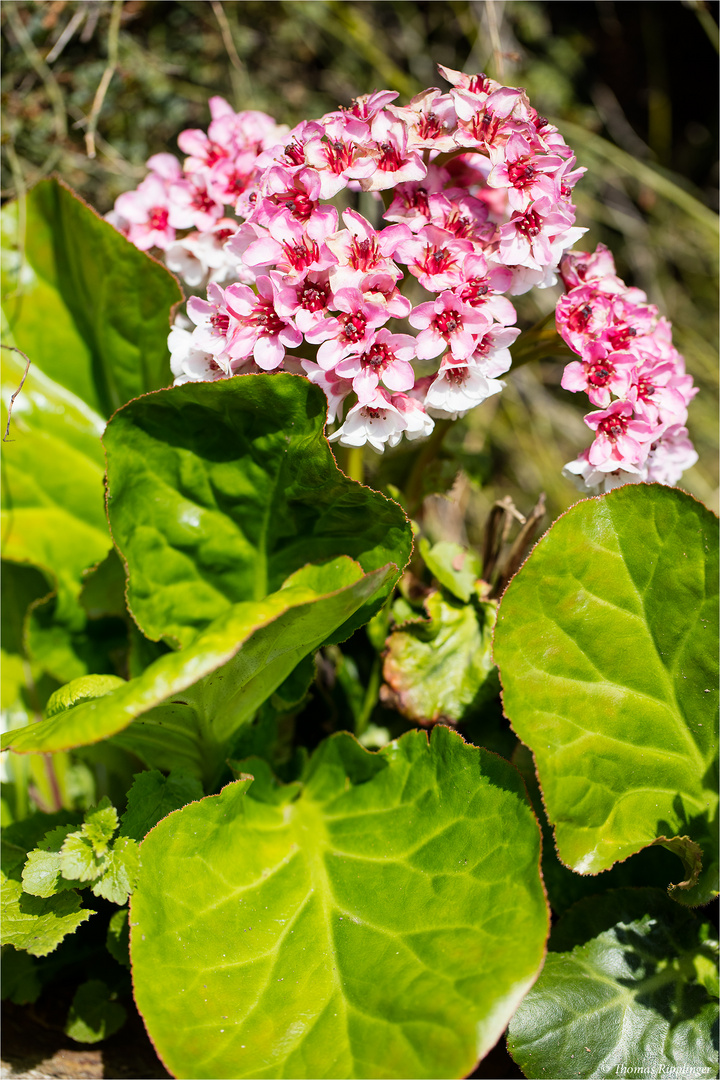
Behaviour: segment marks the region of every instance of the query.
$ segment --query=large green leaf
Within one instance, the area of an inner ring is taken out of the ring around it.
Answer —
[[[287,374],[242,376],[213,383],[187,384],[133,401],[114,416],[104,438],[108,460],[108,513],[113,536],[129,570],[128,604],[146,636],[185,645],[231,605],[243,601],[260,601],[303,564],[347,555],[357,560],[366,572],[394,562],[398,575],[410,555],[412,538],[408,521],[399,505],[347,478],[338,470],[323,434],[327,405],[323,392],[303,378]],[[343,628],[340,638],[365,621],[378,609],[382,595]]]
[[[47,600],[36,600],[26,628],[26,644],[31,658],[60,681],[77,677],[90,668],[107,665],[102,646],[108,621],[94,639],[86,634],[87,616],[78,601],[84,572],[106,556],[112,545],[104,510],[104,458],[99,437],[104,427],[103,419],[80,399],[47,377],[37,365],[32,365],[13,407],[10,438],[3,446],[2,557],[12,563],[29,564],[41,570],[47,582]],[[5,408],[20,382],[25,366],[16,353],[2,349],[2,395]]]
[[[167,341],[171,308],[183,298],[176,280],[163,266],[134,246],[58,181],[48,178],[29,190],[23,208],[12,202],[3,211],[5,257],[2,293],[5,312],[16,342],[45,373],[104,417],[134,396],[167,385],[170,380]],[[24,217],[25,229],[20,236],[20,223]]]
[[[562,861],[579,873],[598,873],[655,841],[665,842],[685,860],[688,886],[674,889],[673,898],[690,903],[706,903],[717,891],[717,654],[717,518],[686,493],[657,485],[630,485],[573,506],[546,534],[504,594],[495,631],[494,654],[502,675],[504,709],[518,735],[533,751],[545,803]],[[704,866],[696,885],[701,847]]]
[[[482,600],[474,589],[471,603],[465,603],[441,591],[434,591],[424,602],[429,621],[413,621],[388,636],[383,671],[384,678],[393,692],[385,698],[411,720],[422,723],[435,722],[442,719],[458,722],[471,717],[482,703],[498,693],[498,684],[491,653],[491,635],[496,615],[496,602]]]
[[[262,760],[245,762],[249,776],[165,818],[141,844],[141,877],[131,900],[131,949],[136,1000],[155,1045],[167,1066],[177,1077],[462,1077],[492,1047],[542,964],[548,916],[538,869],[539,831],[518,775],[506,761],[471,745],[446,727],[435,727],[431,740],[417,730],[371,754],[344,732],[325,741],[312,758],[301,783],[279,786]]]
[[[180,768],[211,783],[216,779],[236,733],[306,655],[319,647],[335,630],[379,593],[384,593],[397,574],[394,565],[366,574],[349,558],[339,558],[323,567],[313,566],[292,575],[286,587],[260,601],[236,604],[218,618],[185,649],[159,657],[139,676],[101,696],[80,703],[27,728],[4,734],[2,746],[21,753],[48,752],[90,744],[114,735],[118,744],[138,755],[148,764],[161,769]]]
[[[646,1080],[667,1076],[717,1077],[718,1062],[716,1032],[718,943],[711,927],[655,889],[616,890],[577,904],[553,929],[548,956],[540,978],[520,1006],[509,1026],[508,1048],[528,1078],[572,1077],[593,1078],[640,1077]]]

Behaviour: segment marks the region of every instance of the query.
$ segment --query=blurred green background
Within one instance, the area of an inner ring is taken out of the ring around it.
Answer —
[[[220,93],[237,108],[257,108],[291,124],[348,103],[357,94],[383,88],[400,90],[401,103],[425,86],[444,85],[434,69],[437,62],[470,72],[484,71],[506,83],[526,87],[536,108],[556,123],[588,172],[575,190],[579,224],[590,230],[578,247],[591,249],[601,240],[613,250],[619,272],[628,283],[641,287],[674,324],[674,339],[701,390],[690,409],[689,429],[701,458],[680,484],[718,511],[717,364],[718,253],[717,242],[718,5],[696,1],[600,3],[373,0],[277,0],[273,2],[118,0],[7,0],[2,6],[3,75],[2,197],[6,198],[54,170],[102,213],[109,209],[118,193],[139,183],[149,154],[171,149],[182,128],[208,125],[207,97]],[[582,417],[589,403],[559,388],[563,363],[548,346],[547,357],[509,374],[505,390],[451,429],[443,456],[427,472],[428,483],[443,491],[453,483],[453,500],[431,499],[424,519],[431,535],[478,542],[483,522],[494,500],[509,494],[525,514],[545,490],[551,519],[579,497],[560,469],[591,441]],[[529,326],[554,308],[557,289],[518,298],[522,326]],[[403,470],[402,454],[418,450],[407,443],[392,456],[369,461],[370,479],[385,484]],[[96,157],[88,156],[84,133],[102,82],[108,85],[97,118]]]

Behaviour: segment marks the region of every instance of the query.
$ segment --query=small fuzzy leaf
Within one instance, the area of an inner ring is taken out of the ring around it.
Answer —
[[[444,719],[456,722],[469,718],[481,703],[497,693],[498,687],[491,655],[491,635],[496,613],[496,603],[476,599],[468,605],[437,590],[426,599],[425,606],[431,622],[411,623],[388,637],[383,676],[395,695],[391,700],[406,717],[417,722],[428,723]]]
[[[68,1015],[64,1030],[67,1035],[76,1041],[86,1043],[97,1043],[113,1034],[123,1026],[127,1017],[126,1009],[114,1000],[108,987],[102,980],[93,979],[83,983],[75,993]]]
[[[75,886],[78,882],[66,880],[62,875],[60,851],[66,838],[73,830],[73,825],[56,827],[47,834],[35,850],[30,851],[22,871],[22,881],[24,890],[32,895],[47,897]]]
[[[696,906],[717,896],[718,522],[714,515],[685,492],[654,484],[629,485],[575,505],[550,528],[504,593],[495,630],[494,653],[501,672],[504,708],[517,734],[533,751],[548,817],[554,829],[560,859],[578,873],[595,874],[651,844],[670,843],[691,869],[676,880],[673,899]],[[702,871],[693,885],[697,859],[683,837],[702,849]]]
[[[154,826],[171,812],[203,797],[202,786],[196,778],[177,770],[173,771],[166,777],[156,769],[137,774],[127,796],[127,808],[121,819],[120,835],[130,837],[139,842]]]
[[[420,553],[427,567],[438,581],[453,595],[465,603],[469,602],[475,591],[475,585],[482,572],[481,560],[476,552],[459,544],[447,541],[443,541],[431,546],[426,538],[421,538],[419,545]]]
[[[53,951],[65,936],[73,932],[96,912],[81,908],[81,897],[73,890],[46,898],[32,896],[23,891],[20,881],[9,879],[3,875],[2,886],[2,919],[1,928],[3,944],[11,944],[18,949],[23,949],[34,956],[44,956]]]
[[[719,1060],[715,1041],[717,1001],[708,990],[708,975],[717,971],[718,943],[712,939],[710,926],[667,898],[662,891],[645,889],[612,890],[601,897],[580,901],[553,929],[550,950],[540,977],[512,1018],[508,1033],[508,1047],[527,1078],[557,1077],[606,1078],[638,1076],[651,1080],[665,1076],[684,1075],[715,1080]]]
[[[464,742],[457,733],[438,725],[430,735],[414,730],[376,753],[365,751],[350,734],[339,734],[320,744],[299,783],[279,785],[265,762],[243,762],[246,777],[162,820],[142,842],[140,879],[131,899],[131,950],[136,1001],[156,1048],[170,1071],[177,1077],[463,1077],[494,1044],[542,965],[548,917],[539,871],[539,830],[519,776],[507,761]]]
[[[68,835],[63,843],[60,855],[60,866],[62,874],[66,879],[83,882],[95,881],[103,872],[108,864],[108,855],[104,853],[98,856],[89,837],[78,831]]]
[[[101,878],[92,885],[92,893],[119,905],[125,904],[136,883],[140,864],[138,846],[135,840],[127,837],[119,837],[108,854],[106,867]]]
[[[113,835],[118,827],[119,821],[117,812],[106,795],[96,806],[90,808],[86,813],[82,833],[90,842],[97,855],[101,855],[106,852]]]

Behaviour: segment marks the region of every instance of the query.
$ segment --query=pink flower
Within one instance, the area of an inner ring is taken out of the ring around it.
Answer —
[[[306,162],[319,172],[322,198],[331,198],[348,185],[348,180],[362,180],[372,174],[376,166],[369,149],[370,136],[367,124],[350,116],[335,117],[327,124],[321,134],[313,133],[304,146]]]
[[[391,401],[392,405],[398,410],[405,422],[404,435],[409,441],[427,437],[431,434],[434,428],[434,421],[427,413],[423,404],[417,397],[402,393],[392,394]]]
[[[189,179],[177,181],[170,185],[169,193],[171,201],[174,221],[177,227],[184,228],[194,227],[202,231],[210,230],[223,215],[223,203],[215,200],[208,190],[204,173],[189,174]]]
[[[412,235],[405,226],[391,226],[378,233],[364,217],[350,209],[343,211],[343,221],[347,227],[327,238],[327,245],[336,257],[338,263],[330,270],[334,290],[345,287],[360,287],[365,276],[372,273],[381,274],[395,283],[403,275],[390,256],[404,237]]]
[[[614,467],[624,467],[625,463],[632,465],[642,464],[649,450],[649,445],[658,434],[657,428],[643,421],[632,419],[633,413],[632,406],[627,402],[615,401],[605,410],[587,414],[584,419],[587,425],[596,432],[595,440],[589,449],[588,458],[591,465],[607,468],[608,463],[613,463]]]
[[[362,352],[353,354],[338,362],[335,368],[336,374],[347,379],[352,379],[352,388],[362,403],[372,400],[381,380],[387,388],[393,391],[405,391],[411,389],[414,383],[415,374],[410,361],[415,355],[416,339],[409,335],[401,334],[393,334],[384,326],[375,335]]]
[[[207,301],[199,297],[190,297],[187,304],[187,314],[196,327],[193,333],[193,347],[217,357],[229,350],[237,325],[227,305],[225,292],[217,283],[209,283],[207,290]]]
[[[583,358],[581,362],[574,361],[567,365],[564,371],[561,382],[562,387],[572,392],[585,391],[593,404],[605,408],[610,404],[612,393],[617,397],[625,397],[630,389],[634,369],[637,363],[637,357],[628,352],[611,352],[602,342],[591,342],[583,349]]]
[[[171,221],[171,203],[168,189],[169,185],[157,174],[151,173],[138,186],[136,190],[123,193],[116,199],[114,210],[127,224],[127,237],[139,250],[147,250],[153,247],[165,249],[175,240],[175,227]]]
[[[255,156],[250,150],[233,158],[225,157],[217,161],[207,173],[207,192],[216,202],[236,208],[239,200],[253,184],[256,177]]]
[[[318,272],[326,269],[338,261],[323,241],[325,228],[333,228],[333,222],[326,219],[320,220],[317,239],[313,239],[300,222],[293,218],[288,210],[282,209],[268,224],[267,233],[250,244],[244,252],[244,262],[252,267],[266,267],[274,265],[277,269],[296,279],[304,276],[311,270]]]
[[[513,210],[524,212],[536,200],[545,197],[555,202],[560,196],[560,185],[555,176],[563,167],[562,157],[542,153],[520,134],[513,133],[504,146],[490,148],[490,156],[493,166],[487,180],[488,186],[507,188],[509,204]]]
[[[449,94],[445,95],[438,88],[430,88],[415,96],[405,109],[394,109],[395,115],[404,120],[408,128],[408,149],[430,149],[442,153],[456,149],[455,132],[457,121],[453,99]]]
[[[371,131],[375,146],[373,151],[374,171],[368,176],[360,179],[360,185],[363,191],[385,190],[403,182],[423,179],[427,170],[419,153],[408,148],[408,135],[406,126],[386,112],[380,112],[371,120]]]
[[[698,462],[698,455],[688,437],[687,429],[679,424],[674,424],[665,430],[660,440],[652,445],[645,466],[645,478],[647,482],[656,482],[671,486],[676,485],[685,471]]]
[[[512,282],[512,273],[507,267],[495,266],[489,267],[483,255],[474,253],[466,256],[462,266],[463,282],[453,291],[464,303],[482,310],[487,317],[507,326],[512,325],[517,317],[515,309],[509,300],[499,294],[509,288]]]
[[[363,352],[373,339],[376,329],[388,320],[387,310],[378,304],[368,303],[361,292],[354,288],[345,288],[337,291],[334,297],[334,306],[340,310],[341,315],[329,317],[318,324],[313,330],[306,332],[306,339],[312,343],[322,342],[317,354],[317,360],[321,367],[326,370],[333,368],[346,356]]]
[[[258,204],[256,214],[258,222],[265,225],[284,208],[297,221],[303,225],[312,239],[319,240],[326,238],[337,228],[337,210],[332,206],[321,206],[319,202],[321,191],[321,178],[316,170],[309,168],[293,170],[280,166],[276,166],[269,169],[263,181],[265,196]]]
[[[281,316],[293,319],[299,330],[304,334],[309,334],[322,322],[327,318],[328,307],[332,293],[327,271],[317,272],[309,272],[303,279],[291,280],[285,275],[277,271],[270,271],[270,277],[275,287],[276,309]]]
[[[228,311],[238,321],[229,350],[232,357],[247,357],[252,355],[259,367],[266,371],[279,367],[283,360],[286,348],[292,348],[300,344],[303,336],[291,320],[281,317],[276,310],[276,298],[272,280],[264,276],[257,279],[258,296],[247,286],[239,284],[229,286],[225,293]]]
[[[466,414],[470,410],[485,401],[488,397],[501,391],[505,384],[498,380],[489,378],[471,361],[457,362],[448,354],[443,359],[437,376],[427,392],[425,401],[426,407],[433,415],[455,419]]]
[[[597,291],[619,294],[625,291],[626,287],[620,278],[616,276],[613,256],[604,244],[598,244],[596,251],[591,254],[584,252],[566,252],[560,264],[560,272],[567,292],[581,285],[592,285]]]
[[[377,390],[371,401],[357,404],[350,409],[342,426],[329,437],[330,442],[339,441],[342,446],[359,447],[368,444],[379,453],[383,452],[386,444],[392,447],[399,442],[407,424],[402,412],[392,402],[389,395],[381,390]]]
[[[452,289],[463,281],[463,264],[466,256],[474,251],[472,242],[468,240],[458,239],[451,233],[432,225],[427,225],[417,233],[409,235],[408,239],[400,241],[396,248],[395,255],[399,260],[407,265],[410,271],[428,291],[438,292],[445,289]]]
[[[481,312],[464,303],[452,293],[445,291],[433,301],[422,304],[415,308],[408,317],[411,325],[421,331],[417,338],[417,355],[419,359],[432,359],[449,347],[456,361],[464,360],[473,353],[482,334],[489,328],[490,320]]]

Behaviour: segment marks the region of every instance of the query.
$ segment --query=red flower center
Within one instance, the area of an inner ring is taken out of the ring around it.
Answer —
[[[518,231],[528,239],[535,237],[540,233],[542,227],[540,219],[537,213],[533,210],[529,210],[516,221]]]
[[[226,334],[229,328],[229,317],[226,313],[218,312],[210,317],[210,323],[214,330],[221,334]]]
[[[292,140],[289,144],[285,146],[284,153],[286,162],[291,165],[303,165],[305,161],[304,149],[296,140]]]
[[[214,201],[205,190],[196,189],[191,202],[192,208],[197,211],[207,213],[211,212],[215,205]]]
[[[340,320],[343,327],[341,335],[341,339],[353,343],[362,339],[365,333],[367,322],[366,317],[360,312],[341,315]]]
[[[260,302],[255,307],[253,311],[253,319],[254,325],[258,327],[262,335],[272,336],[277,334],[284,328],[285,324],[275,311],[269,302]]]
[[[299,271],[306,269],[318,261],[319,257],[319,249],[317,243],[306,238],[305,236],[301,242],[287,243],[283,243],[283,249],[287,260],[293,268]]]
[[[460,367],[450,367],[445,369],[444,374],[449,381],[455,385],[458,386],[465,382],[469,369]]]
[[[417,125],[417,131],[419,136],[424,139],[432,139],[445,134],[446,128],[444,122],[432,112],[421,116]]]
[[[627,418],[618,415],[614,415],[601,420],[598,426],[598,430],[607,436],[612,442],[616,442],[618,438],[625,434],[628,422]]]
[[[489,292],[488,278],[475,278],[467,281],[463,286],[460,294],[462,300],[475,306],[481,305]]]
[[[344,143],[339,141],[328,141],[324,147],[324,155],[332,172],[339,174],[352,164],[353,154],[351,147]]]
[[[305,309],[313,312],[321,310],[327,307],[330,289],[328,284],[313,283],[307,280],[304,282],[300,300],[300,306]]]
[[[377,369],[383,368],[395,359],[394,355],[385,344],[379,343],[375,343],[362,358],[364,364],[369,365]]]
[[[456,311],[447,311],[435,316],[433,321],[433,325],[437,332],[442,335],[447,337],[462,327],[462,318]]]
[[[380,155],[378,162],[378,169],[386,171],[397,171],[403,166],[403,159],[397,147],[391,143],[386,142],[379,145]]]
[[[379,251],[376,240],[373,238],[362,240],[355,238],[351,241],[350,256],[350,265],[355,269],[364,271],[372,268],[377,264],[379,257]]]
[[[515,188],[521,189],[531,184],[535,179],[537,172],[536,167],[527,158],[516,161],[508,166],[508,175],[511,182]]]
[[[169,212],[165,207],[153,207],[150,211],[148,218],[148,224],[152,230],[164,231],[167,227],[168,222]]]

